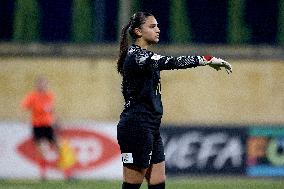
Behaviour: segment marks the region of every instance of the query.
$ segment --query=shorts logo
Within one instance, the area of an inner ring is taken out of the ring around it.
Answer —
[[[152,150],[149,155],[149,164],[151,164],[152,152]]]
[[[133,163],[133,160],[132,153],[122,153],[122,162],[125,163]]]

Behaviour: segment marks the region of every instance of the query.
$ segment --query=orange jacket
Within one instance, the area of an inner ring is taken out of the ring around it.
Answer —
[[[31,111],[32,123],[33,127],[40,127],[44,125],[47,126],[51,126],[54,122],[54,117],[53,113],[54,105],[54,97],[53,93],[49,91],[45,93],[40,92],[36,91],[32,91],[32,92],[28,94],[22,102],[21,104],[22,108],[26,109]]]

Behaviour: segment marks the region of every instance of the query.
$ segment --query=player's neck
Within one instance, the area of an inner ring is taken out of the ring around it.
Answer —
[[[47,92],[46,88],[45,90],[35,90],[40,94],[46,94]]]
[[[145,41],[138,38],[135,42],[135,44],[139,46],[144,49],[148,49],[149,45],[150,47],[149,43],[148,43]]]

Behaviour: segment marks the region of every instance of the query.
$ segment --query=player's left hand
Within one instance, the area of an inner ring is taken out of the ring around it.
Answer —
[[[221,70],[221,66],[222,68],[223,66],[228,74],[232,73],[232,66],[226,61],[220,58],[213,57],[207,65],[208,65],[214,69],[218,71]]]

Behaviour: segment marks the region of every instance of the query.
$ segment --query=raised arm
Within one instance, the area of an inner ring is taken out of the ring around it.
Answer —
[[[177,57],[167,56],[163,56],[156,54],[152,53],[152,56],[150,52],[150,58],[154,65],[154,66],[160,70],[182,69],[183,69],[200,66],[204,66],[208,65],[216,70],[221,70],[221,67],[224,67],[226,69],[227,73],[232,73],[232,66],[227,62],[219,58],[218,58],[211,56],[181,56]]]
[[[150,57],[149,57],[154,66],[160,70],[165,70],[180,69],[184,69],[194,67],[201,66],[200,62],[202,61],[202,57],[200,56],[182,56],[176,57],[168,56],[164,56],[152,53],[150,53]]]
[[[208,65],[214,69],[218,71],[221,70],[221,67],[224,67],[227,72],[228,73],[232,73],[232,66],[227,62],[219,58],[218,58],[211,56],[181,56],[177,57],[169,56],[165,56],[156,54],[150,51],[146,51],[145,49],[138,48],[130,50],[130,54],[133,53],[135,57],[137,65],[138,64],[141,68],[146,67],[150,65],[159,70],[164,70],[183,69],[195,67],[200,66],[204,66]]]

